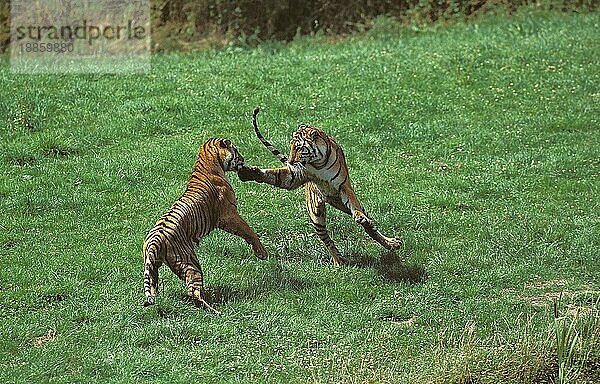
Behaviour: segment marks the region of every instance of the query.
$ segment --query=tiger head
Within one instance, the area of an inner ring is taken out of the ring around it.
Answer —
[[[325,160],[328,143],[327,136],[323,131],[316,127],[300,124],[293,136],[292,140],[290,142],[290,147],[289,164],[294,165],[299,163],[303,165],[319,162]]]
[[[223,169],[226,171],[238,171],[244,164],[244,158],[239,152],[235,145],[233,145],[231,141],[227,139],[216,139],[216,143],[218,148],[219,157],[223,165]]]

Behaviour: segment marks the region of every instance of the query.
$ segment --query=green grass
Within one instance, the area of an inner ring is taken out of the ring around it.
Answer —
[[[0,68],[0,382],[290,382],[477,383],[558,381],[558,363],[553,302],[562,293],[557,312],[578,335],[566,378],[574,382],[599,382],[600,170],[600,14],[563,15],[523,13],[517,16],[431,29],[404,29],[381,19],[371,32],[332,44],[324,38],[302,39],[289,45],[267,44],[254,49],[154,56],[152,73],[144,76],[28,76],[11,74],[6,56]],[[141,245],[146,233],[183,190],[200,144],[209,137],[224,136],[236,143],[249,164],[271,167],[278,163],[255,138],[249,121],[253,106],[261,105],[260,123],[267,137],[283,150],[298,122],[320,125],[344,148],[357,194],[384,234],[401,236],[406,246],[395,254],[385,253],[345,215],[329,209],[329,229],[343,254],[352,261],[352,267],[333,268],[307,221],[301,191],[289,192],[229,177],[237,195],[239,211],[260,235],[271,256],[268,261],[257,260],[242,240],[216,230],[197,249],[206,277],[206,283],[223,316],[213,316],[183,300],[184,286],[166,267],[161,270],[162,286],[155,307],[143,308]]]

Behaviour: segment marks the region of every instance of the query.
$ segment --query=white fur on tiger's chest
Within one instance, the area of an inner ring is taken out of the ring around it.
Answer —
[[[336,175],[337,171],[333,172],[334,171],[317,170],[313,167],[307,164],[307,173],[310,177],[311,181],[317,185],[319,189],[324,195],[329,196],[338,196],[339,194],[340,180],[333,180],[333,182],[329,181]]]

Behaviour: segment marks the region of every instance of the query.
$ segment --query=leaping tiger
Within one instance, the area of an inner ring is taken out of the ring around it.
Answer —
[[[335,244],[326,230],[326,203],[343,212],[352,216],[355,222],[361,225],[369,236],[387,249],[396,249],[402,244],[400,239],[387,237],[377,230],[359,202],[351,185],[343,151],[334,140],[317,127],[300,124],[291,141],[289,159],[268,142],[260,132],[258,128],[257,120],[258,106],[253,113],[252,121],[255,132],[260,140],[286,167],[274,169],[262,169],[252,166],[243,166],[238,173],[239,178],[243,181],[251,180],[290,190],[305,185],[306,205],[310,220],[318,236],[326,247],[332,259],[334,265],[338,266],[345,262]]]
[[[213,312],[218,313],[204,298],[203,275],[200,264],[194,250],[200,239],[214,229],[219,228],[242,238],[251,245],[256,256],[262,259],[267,258],[267,252],[256,234],[238,213],[233,189],[225,176],[225,171],[238,171],[244,163],[244,159],[230,140],[217,138],[207,140],[200,149],[195,166],[184,193],[158,221],[148,234],[145,240],[143,250],[145,267],[144,276],[145,306],[154,304],[158,286],[158,270],[164,261],[170,268],[187,286],[188,294],[197,305],[202,305]]]

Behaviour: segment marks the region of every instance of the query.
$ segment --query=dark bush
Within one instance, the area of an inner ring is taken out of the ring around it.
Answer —
[[[299,35],[305,35],[320,31],[333,34],[344,34],[368,29],[374,17],[385,15],[402,21],[422,23],[469,18],[476,14],[499,9],[509,13],[526,4],[566,11],[576,9],[597,9],[597,0],[400,0],[150,0],[152,9],[153,49],[158,50],[174,50],[231,43],[253,44],[266,40],[281,40],[288,41]],[[0,0],[0,52],[6,47],[9,41],[9,0]]]
[[[449,20],[464,20],[476,14],[499,9],[510,13],[524,5],[532,5],[565,11],[575,9],[597,9],[596,0],[548,0],[544,1],[518,0],[327,0],[202,0],[198,1],[180,0],[163,0],[154,2],[154,10],[159,16],[155,18],[154,31],[176,29],[176,39],[190,41],[218,35],[226,37],[222,41],[236,40],[250,43],[267,40],[281,40],[288,41],[299,35],[304,35],[320,31],[333,34],[344,34],[367,29],[374,18],[383,15],[404,21],[424,23]]]
[[[7,0],[0,0],[0,53],[4,51],[8,45],[10,41],[10,26],[9,22],[10,8],[10,2]]]
[[[418,17],[425,21],[462,17],[466,17],[479,9],[485,4],[486,0],[348,0],[248,0],[244,1],[216,0],[188,1],[184,0],[167,0],[155,5],[155,10],[159,16],[155,28],[165,27],[170,23],[192,27],[192,34],[201,35],[216,31],[231,36],[255,36],[261,40],[290,40],[298,34],[307,34],[321,30],[333,34],[348,33],[366,28],[373,18],[383,15],[399,18],[410,16]]]

